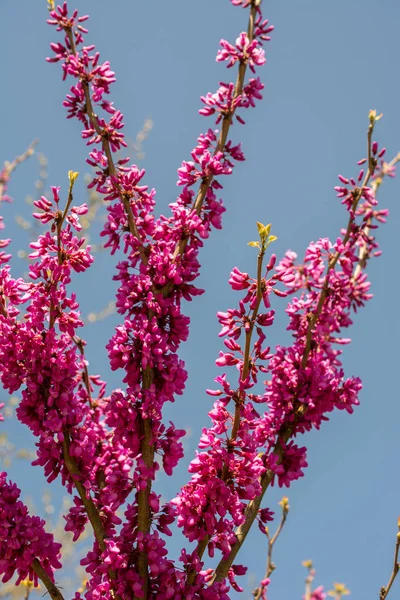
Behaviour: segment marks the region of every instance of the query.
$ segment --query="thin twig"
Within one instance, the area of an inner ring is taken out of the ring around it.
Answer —
[[[267,565],[266,577],[269,577],[275,569],[275,565],[272,562],[272,554],[274,546],[277,540],[281,533],[288,516],[288,510],[289,508],[287,502],[287,498],[283,498],[283,507],[281,520],[276,532],[269,542],[268,556]]]
[[[382,586],[380,592],[379,600],[386,600],[386,599],[393,584],[400,569],[399,555],[400,547],[400,517],[398,523],[398,532],[396,538],[394,557],[393,565],[393,569],[388,583],[386,586]]]
[[[92,398],[90,380],[89,375],[89,371],[87,365],[86,358],[85,360],[84,343],[85,343],[82,339],[75,335],[72,339],[79,351],[81,355],[83,366],[81,377],[86,389],[87,394],[90,408],[95,408],[95,403]]]
[[[305,600],[311,600],[312,590],[311,586],[312,584],[313,578],[310,571],[310,573],[307,576],[305,582]]]
[[[275,569],[275,565],[272,561],[272,554],[274,546],[281,533],[288,516],[289,509],[288,498],[284,497],[280,503],[282,507],[282,515],[281,520],[277,529],[275,533],[271,539],[269,535],[268,528],[266,528],[266,533],[268,540],[268,546],[267,565],[265,574],[264,579],[269,578],[272,573]],[[261,600],[264,590],[262,583],[257,589],[253,591],[254,600]]]
[[[302,563],[304,567],[308,568],[308,572],[305,581],[305,591],[304,600],[311,600],[312,596],[312,584],[315,577],[315,569],[313,568],[313,564],[311,560],[307,560]]]

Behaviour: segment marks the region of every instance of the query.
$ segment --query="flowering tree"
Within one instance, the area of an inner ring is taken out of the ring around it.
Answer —
[[[70,171],[67,191],[53,185],[51,196],[37,198],[33,215],[46,228],[31,245],[29,279],[11,277],[9,239],[0,241],[0,327],[1,383],[10,394],[22,390],[16,416],[37,437],[34,465],[42,467],[49,483],[58,478],[74,502],[65,515],[65,527],[75,542],[90,529],[94,543],[81,562],[87,573],[86,585],[73,598],[126,600],[143,598],[174,599],[229,599],[233,591],[243,591],[236,578],[247,571],[238,554],[251,528],[256,526],[267,539],[267,570],[252,596],[265,599],[273,568],[272,551],[290,510],[286,496],[281,503],[282,519],[273,535],[267,525],[274,517],[264,501],[271,485],[287,486],[302,476],[308,461],[302,435],[320,427],[334,409],[352,412],[359,402],[360,378],[345,376],[341,361],[342,346],[351,342],[344,331],[352,324],[353,315],[372,297],[366,269],[370,259],[380,255],[376,232],[389,213],[378,205],[378,190],[385,179],[393,177],[400,154],[386,162],[385,153],[373,136],[381,115],[371,109],[366,126],[366,155],[359,160],[356,174],[340,177],[336,192],[343,206],[343,228],[332,242],[325,237],[309,244],[302,261],[292,250],[279,258],[271,252],[271,225],[257,222],[256,239],[249,243],[255,253],[253,274],[233,267],[228,283],[238,294],[237,306],[218,313],[224,347],[215,363],[223,369],[209,395],[213,398],[208,427],[204,428],[189,470],[189,479],[172,499],[163,500],[154,482],[158,469],[171,477],[184,452],[182,440],[186,432],[163,419],[164,406],[184,393],[187,372],[178,351],[189,334],[189,319],[184,313],[185,305],[203,292],[194,284],[200,272],[199,251],[215,229],[222,228],[221,181],[245,158],[238,139],[230,140],[232,123],[244,124],[244,111],[261,101],[264,86],[257,73],[266,61],[264,47],[273,29],[261,12],[261,0],[231,0],[232,5],[246,9],[248,25],[233,44],[223,39],[216,60],[236,72],[235,81],[221,82],[216,92],[202,96],[200,113],[211,120],[211,127],[201,134],[194,149],[178,170],[179,195],[167,216],[155,216],[155,191],[144,184],[144,171],[118,154],[125,146],[123,115],[109,99],[115,76],[108,61],[102,63],[94,45],[85,45],[87,16],[49,2],[50,20],[59,36],[47,61],[61,65],[63,79],[72,81],[63,104],[69,118],[78,120],[89,150],[87,161],[95,173],[88,186],[104,198],[108,215],[101,234],[106,249],[120,257],[114,279],[118,282],[116,309],[121,318],[107,345],[110,367],[121,374],[121,388],[106,391],[106,383],[91,371],[86,356],[77,294],[71,290],[73,274],[84,274],[93,264],[91,248],[80,234],[87,205],[74,203],[74,186],[79,173]],[[4,583],[16,576],[15,585],[25,582],[28,592],[41,581],[52,599],[65,598],[55,575],[62,566],[61,544],[46,529],[44,520],[31,514],[20,498],[20,489],[3,472],[0,477],[0,570]],[[285,301],[292,343],[271,348],[268,331]],[[324,598],[322,588],[312,589],[313,565],[307,562],[306,600]],[[32,150],[6,165],[0,177],[2,201],[11,172]],[[180,529],[185,541],[178,558],[169,553],[168,538]],[[392,575],[380,598],[385,599],[398,572],[398,540]],[[348,589],[337,584],[332,594],[339,599]]]

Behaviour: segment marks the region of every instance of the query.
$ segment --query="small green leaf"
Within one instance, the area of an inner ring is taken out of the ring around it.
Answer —
[[[271,225],[271,223],[270,223],[264,227],[264,233],[265,237],[268,237],[270,233]]]
[[[73,172],[71,169],[68,173],[68,177],[70,182],[71,187],[73,186],[76,180],[79,175],[79,172]]]
[[[384,113],[377,115],[377,113],[376,109],[374,109],[369,111],[369,119],[371,124],[373,124],[382,118],[383,114]]]
[[[262,242],[265,242],[269,235],[271,227],[271,224],[265,225],[259,222],[257,222],[257,226],[259,235]]]

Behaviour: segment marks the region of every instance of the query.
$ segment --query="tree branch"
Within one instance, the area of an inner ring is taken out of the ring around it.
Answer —
[[[45,586],[52,600],[65,600],[62,594],[55,584],[51,579],[47,573],[43,568],[41,564],[37,558],[35,558],[32,563],[31,567]]]

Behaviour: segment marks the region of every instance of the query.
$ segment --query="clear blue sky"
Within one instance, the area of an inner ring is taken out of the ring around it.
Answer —
[[[235,264],[244,271],[254,272],[255,254],[245,243],[254,237],[255,221],[272,222],[278,255],[290,248],[301,255],[309,241],[326,236],[334,239],[345,222],[345,213],[333,191],[337,174],[356,174],[356,161],[365,154],[365,131],[370,107],[385,114],[377,129],[377,139],[388,148],[388,157],[400,150],[400,88],[398,72],[400,4],[397,0],[372,1],[264,0],[264,12],[276,29],[267,50],[267,66],[259,71],[266,86],[263,102],[246,115],[246,127],[235,125],[231,138],[242,141],[247,159],[227,181],[222,194],[227,208],[223,232],[214,232],[201,255],[202,269],[201,284],[208,292],[186,309],[192,318],[191,338],[183,350],[190,376],[186,393],[167,413],[179,426],[192,428],[187,457],[176,477],[163,483],[162,492],[171,498],[186,478],[185,469],[193,453],[201,426],[206,425],[210,398],[203,393],[218,373],[214,361],[220,348],[216,312],[232,306],[239,298],[227,288],[227,277]],[[360,375],[364,384],[360,406],[353,416],[336,413],[325,427],[300,441],[309,447],[307,475],[288,491],[292,511],[274,556],[277,567],[270,590],[270,600],[300,598],[303,592],[303,559],[312,558],[317,569],[317,582],[329,587],[333,581],[345,581],[355,599],[378,597],[379,587],[387,582],[391,568],[397,518],[400,513],[399,446],[400,411],[398,386],[400,326],[398,316],[399,278],[398,248],[400,182],[388,181],[379,198],[392,212],[388,223],[379,234],[384,255],[369,266],[375,299],[358,314],[351,332],[352,345],[346,348],[344,362],[347,375]],[[145,144],[146,184],[156,188],[160,212],[176,197],[176,170],[189,155],[198,135],[212,124],[197,114],[200,97],[234,72],[214,63],[220,37],[233,41],[245,27],[247,12],[231,6],[229,0],[154,0],[150,2],[81,0],[76,7],[90,14],[88,44],[93,42],[118,75],[112,98],[125,115],[126,135],[134,137],[147,116],[154,120],[154,128]],[[1,160],[11,159],[34,138],[40,138],[40,150],[49,158],[49,183],[66,187],[69,168],[84,173],[87,149],[80,137],[79,123],[66,120],[62,101],[67,91],[58,66],[45,63],[50,41],[57,38],[56,30],[46,25],[46,1],[2,2],[2,111]],[[84,313],[101,310],[112,296],[114,263],[104,252],[86,277],[76,279],[76,289]],[[24,233],[12,222],[15,212],[27,214],[23,204],[37,177],[37,162],[33,160],[19,169],[9,189],[16,202],[4,211],[9,233],[14,236],[13,252],[24,245]],[[91,372],[109,376],[104,347],[118,318],[112,317],[102,323],[85,327]],[[255,579],[243,578],[247,593],[263,573],[266,551],[263,537],[255,531],[240,556]],[[16,462],[10,471],[25,493],[39,498],[44,485],[39,471]],[[271,343],[286,342],[284,301],[274,306],[279,314]],[[12,421],[3,424],[12,441],[33,444],[28,433]],[[283,492],[274,488],[265,501],[274,510]],[[119,386],[119,374],[110,375],[110,386]],[[85,201],[83,181],[75,194]],[[399,597],[400,585],[397,581],[391,597]],[[15,262],[17,274],[22,264]]]

